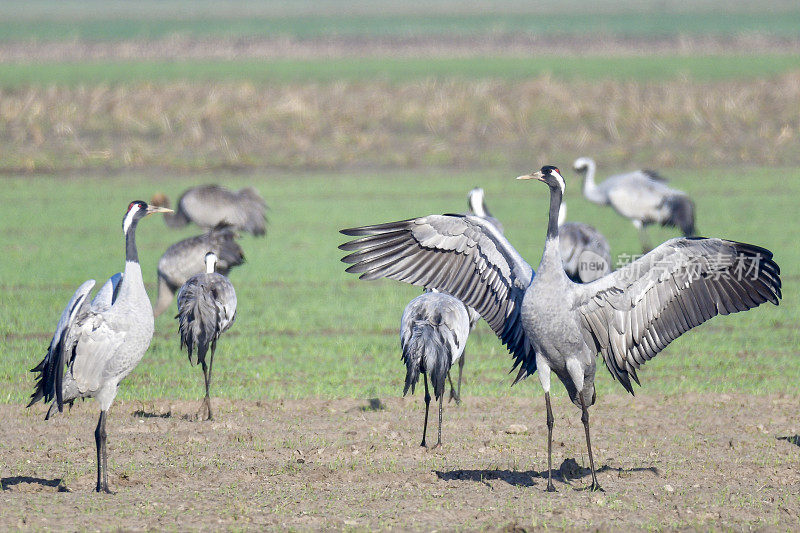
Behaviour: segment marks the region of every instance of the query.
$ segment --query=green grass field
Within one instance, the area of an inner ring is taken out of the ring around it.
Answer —
[[[800,70],[800,58],[792,54],[725,56],[602,57],[570,57],[540,56],[529,58],[461,58],[439,59],[358,58],[306,60],[193,60],[176,62],[168,61],[91,61],[72,63],[0,63],[0,87],[9,89],[41,85],[90,86],[100,84],[130,84],[180,82],[247,81],[255,83],[307,83],[385,80],[391,82],[436,79],[486,79],[523,80],[545,75],[566,79],[634,81],[661,81],[684,77],[699,81],[769,78]]]
[[[102,2],[85,0],[78,2],[7,2],[0,6],[0,40],[53,40],[86,39],[90,40],[155,39],[179,35],[186,37],[227,37],[282,36],[298,38],[321,38],[333,36],[412,36],[481,34],[600,35],[663,37],[677,35],[727,36],[758,32],[785,37],[796,37],[800,26],[800,8],[790,2],[777,1],[761,8],[712,0],[689,5],[679,2],[635,2],[616,0],[598,5],[584,1],[561,2],[547,1],[530,5],[524,2],[462,3],[447,1],[395,3],[391,2],[243,2]]]
[[[362,282],[344,272],[337,245],[344,241],[339,228],[464,209],[466,192],[478,183],[485,188],[492,211],[505,223],[508,237],[535,268],[541,255],[548,194],[543,186],[513,181],[522,168],[501,172],[395,173],[342,175],[164,176],[125,175],[114,178],[6,178],[0,193],[3,212],[0,247],[5,252],[0,268],[0,333],[5,353],[0,362],[0,402],[22,403],[33,388],[33,376],[26,371],[40,361],[63,306],[80,283],[91,276],[101,281],[123,267],[121,219],[128,201],[162,190],[173,197],[192,184],[219,180],[230,186],[255,184],[271,206],[268,238],[242,238],[248,262],[230,275],[239,295],[239,319],[219,345],[213,394],[230,398],[370,397],[400,395],[404,374],[399,354],[398,327],[403,307],[419,290],[392,281]],[[694,195],[700,232],[770,247],[783,269],[784,299],[780,307],[766,306],[744,314],[717,318],[678,339],[640,373],[646,392],[741,391],[760,393],[794,390],[800,370],[798,319],[798,253],[793,232],[800,175],[797,170],[749,169],[719,169],[711,171],[670,171],[673,183]],[[121,398],[144,401],[153,398],[200,398],[203,377],[178,350],[175,320],[166,312],[156,322],[156,336],[143,361],[120,389]],[[465,392],[469,395],[494,396],[539,394],[535,379],[510,390],[510,358],[487,326],[481,325],[468,342]],[[613,254],[636,253],[638,244],[634,228],[610,210],[587,204],[571,181],[568,196],[571,219],[592,222],[611,239]],[[138,240],[145,277],[152,296],[157,258],[170,243],[196,232],[192,229],[176,232],[154,217],[141,223]],[[603,369],[599,379],[600,393],[621,389]],[[673,235],[667,230],[655,230],[654,240],[663,240]]]

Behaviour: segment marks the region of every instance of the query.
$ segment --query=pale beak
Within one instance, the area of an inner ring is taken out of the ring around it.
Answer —
[[[175,212],[171,209],[164,207],[154,206],[149,204],[146,210],[146,215],[150,215],[156,213],[172,213]]]
[[[540,170],[532,174],[519,176],[515,179],[520,180],[524,180],[535,179],[541,181],[543,181],[543,174]]]

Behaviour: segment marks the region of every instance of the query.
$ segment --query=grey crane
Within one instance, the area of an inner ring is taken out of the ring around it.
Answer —
[[[206,394],[199,412],[206,411],[206,420],[213,420],[209,390],[214,357],[217,341],[221,334],[230,328],[235,319],[237,302],[236,294],[233,285],[225,276],[215,271],[217,257],[212,251],[206,254],[206,272],[191,277],[179,290],[177,299],[178,313],[175,318],[179,320],[180,348],[186,347],[190,363],[202,365]],[[210,347],[211,353],[207,363],[206,356]],[[192,361],[194,351],[197,359]]]
[[[555,490],[552,481],[552,439],[553,419],[549,395],[551,369],[563,383],[573,403],[581,409],[592,476],[591,489],[599,489],[591,448],[588,407],[595,402],[596,355],[600,353],[611,375],[633,394],[631,379],[639,383],[636,370],[683,333],[714,316],[747,310],[768,301],[777,305],[781,296],[780,271],[769,250],[753,245],[714,238],[677,238],[667,241],[649,253],[614,272],[588,284],[575,284],[567,277],[562,265],[557,218],[566,183],[556,167],[546,166],[539,171],[517,179],[538,179],[550,187],[550,209],[544,250],[537,274],[494,226],[474,216],[432,215],[401,221],[342,230],[345,235],[359,237],[339,246],[350,253],[341,260],[351,264],[346,270],[368,280],[384,277],[446,291],[477,310],[513,355],[513,369],[520,368],[514,383],[539,370],[539,378],[545,394],[548,434],[548,491]]]
[[[232,268],[243,264],[245,260],[242,248],[235,240],[238,236],[235,231],[227,227],[218,227],[211,230],[207,233],[182,240],[170,246],[161,257],[158,264],[158,290],[154,312],[156,317],[165,311],[171,303],[175,293],[191,276],[205,272],[206,265],[205,260],[206,253],[210,251],[217,255],[216,271],[223,275],[227,276]]]
[[[91,303],[86,301],[95,283],[94,279],[84,282],[75,292],[62,314],[45,358],[31,371],[38,374],[36,386],[28,408],[42,398],[46,402],[55,401],[48,410],[46,420],[51,416],[54,405],[61,413],[64,403],[72,404],[75,399],[93,397],[99,402],[101,411],[95,434],[98,469],[96,491],[111,493],[108,482],[106,442],[106,415],[116,396],[119,384],[138,364],[151,342],[154,329],[153,311],[143,283],[134,234],[139,221],[149,214],[172,212],[168,209],[149,205],[142,201],[130,202],[123,223],[126,259],[124,273],[115,275],[105,283]]]
[[[430,290],[415,298],[405,307],[401,322],[400,339],[403,360],[407,368],[404,391],[404,397],[410,388],[413,393],[421,372],[425,387],[425,416],[421,446],[426,447],[426,435],[428,422],[429,406],[431,399],[428,386],[428,376],[430,376],[435,398],[439,403],[439,415],[438,438],[435,448],[441,446],[441,431],[445,380],[452,366],[463,354],[466,341],[470,331],[470,319],[465,305],[458,299],[450,295]]]
[[[168,226],[174,228],[182,227],[192,222],[201,227],[209,229],[222,225],[227,225],[239,230],[258,236],[266,233],[265,201],[254,188],[248,187],[235,191],[216,185],[203,185],[188,189],[179,197],[175,214],[166,216],[165,220]],[[152,205],[170,207],[169,198],[158,192],[151,200]]]
[[[566,203],[562,203],[558,218],[560,250],[565,271],[570,279],[575,282],[586,283],[593,281],[611,272],[612,261],[609,244],[605,237],[595,228],[588,224],[580,222],[565,222],[566,216]]]
[[[646,232],[646,226],[654,223],[664,226],[678,227],[686,237],[696,235],[694,204],[685,192],[666,186],[666,180],[654,171],[642,170],[611,176],[599,184],[595,183],[596,163],[590,158],[582,157],[575,160],[573,166],[576,171],[584,173],[583,194],[586,199],[599,205],[609,205],[622,216],[629,219],[637,227],[644,254],[653,248]]]
[[[491,215],[485,203],[485,194],[483,188],[477,187],[471,190],[468,195],[468,205],[471,213],[474,215],[482,218],[493,224],[501,233],[504,233],[504,229],[500,221]]]

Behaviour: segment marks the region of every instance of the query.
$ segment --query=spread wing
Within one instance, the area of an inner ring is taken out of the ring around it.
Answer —
[[[432,215],[402,221],[342,230],[344,235],[360,237],[339,246],[341,250],[353,252],[343,258],[343,262],[353,264],[345,271],[360,274],[361,279],[371,280],[384,277],[442,291],[452,295],[479,312],[513,355],[514,367],[522,366],[518,379],[535,371],[535,359],[532,347],[523,330],[521,320],[521,307],[523,296],[534,275],[533,270],[494,225],[478,217],[470,215]]]
[[[678,238],[666,242],[636,261],[592,283],[577,287],[577,308],[587,329],[591,334],[610,372],[632,394],[631,377],[638,383],[636,370],[683,333],[718,314],[727,314],[751,309],[767,301],[777,305],[781,294],[780,270],[770,251],[757,246],[719,239],[691,238]]]

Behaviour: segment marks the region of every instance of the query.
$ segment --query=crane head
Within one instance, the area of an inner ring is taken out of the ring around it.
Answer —
[[[526,175],[519,176],[515,179],[521,180],[534,179],[544,182],[553,189],[558,188],[563,193],[565,189],[565,181],[557,167],[551,165],[547,165],[542,167],[539,171]]]
[[[150,205],[141,200],[137,200],[130,202],[125,216],[123,219],[123,232],[127,233],[131,226],[140,219],[154,213],[172,213],[173,211],[168,208]]]

